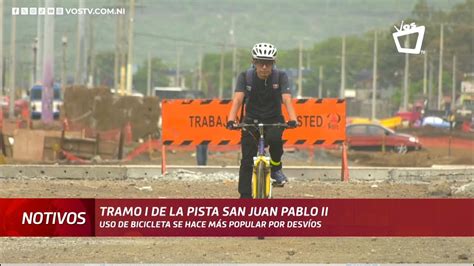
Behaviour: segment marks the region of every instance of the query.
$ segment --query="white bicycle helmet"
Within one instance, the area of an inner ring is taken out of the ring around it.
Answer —
[[[256,43],[252,49],[252,55],[253,59],[266,60],[276,60],[277,50],[275,46],[269,43]]]

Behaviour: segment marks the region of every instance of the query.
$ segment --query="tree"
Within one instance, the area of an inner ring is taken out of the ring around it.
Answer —
[[[169,80],[167,74],[168,70],[167,66],[163,63],[161,59],[155,57],[151,59],[151,87],[162,86],[169,86]],[[137,91],[142,93],[146,95],[147,89],[148,67],[148,62],[146,59],[139,67],[133,78],[134,84],[134,89]]]
[[[95,79],[97,80],[97,84],[110,87],[113,87],[114,77],[114,56],[115,56],[113,51],[105,51],[103,52],[99,52],[96,56],[96,75]]]
[[[428,4],[426,0],[418,0],[412,12],[412,13],[417,20],[420,20],[427,21],[431,19],[431,16],[433,11],[431,7]]]

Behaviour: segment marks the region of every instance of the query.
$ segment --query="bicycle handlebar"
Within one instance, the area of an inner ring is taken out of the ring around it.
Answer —
[[[240,123],[234,128],[244,128],[253,127],[257,128],[261,126],[262,127],[276,127],[289,128],[288,124],[286,123],[272,123],[268,124],[264,123]]]

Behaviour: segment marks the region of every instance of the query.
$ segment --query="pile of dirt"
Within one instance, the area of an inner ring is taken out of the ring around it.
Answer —
[[[66,88],[64,97],[63,116],[68,119],[69,123],[74,126],[94,129],[100,131],[119,130],[130,123],[134,140],[151,135],[158,137],[158,121],[161,113],[158,98],[152,97],[119,96],[111,93],[109,88],[101,87],[89,89],[83,86],[72,86]]]

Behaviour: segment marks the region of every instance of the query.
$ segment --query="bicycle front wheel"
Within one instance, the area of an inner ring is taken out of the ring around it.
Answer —
[[[262,160],[257,164],[256,169],[256,178],[255,182],[256,188],[256,193],[255,198],[262,199],[267,197],[266,188],[267,190],[266,181],[265,164]]]

